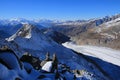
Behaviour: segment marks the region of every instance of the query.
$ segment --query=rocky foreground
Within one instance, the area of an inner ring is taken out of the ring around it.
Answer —
[[[87,80],[89,79],[96,80],[96,76],[93,74],[85,70],[71,70],[70,67],[65,64],[60,63],[58,60],[56,55],[54,53],[53,58],[50,58],[50,57],[49,53],[46,54],[46,58],[43,60],[40,59],[31,55],[31,54],[26,52],[20,59],[18,57],[11,49],[6,46],[1,46],[0,51],[0,73],[1,71],[0,76],[1,74],[0,80],[9,80],[7,79],[12,80],[77,80],[75,79],[83,80]]]

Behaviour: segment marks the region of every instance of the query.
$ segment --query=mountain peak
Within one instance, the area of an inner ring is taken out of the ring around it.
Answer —
[[[34,26],[30,24],[24,24],[22,28],[21,28],[13,35],[9,38],[5,39],[8,41],[11,41],[15,39],[17,36],[29,39],[30,37],[31,39],[31,31]]]

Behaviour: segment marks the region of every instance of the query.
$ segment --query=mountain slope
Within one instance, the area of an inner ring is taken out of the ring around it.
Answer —
[[[91,72],[97,76],[96,80],[97,79],[105,79],[105,80],[107,79],[102,72],[98,69],[97,68],[95,65],[89,62],[81,56],[79,54],[79,56],[70,50],[66,48],[59,44],[58,44],[41,32],[37,27],[35,27],[32,25],[26,24],[28,25],[25,25],[12,36],[11,37],[6,39],[8,42],[6,42],[6,46],[7,44],[16,54],[20,59],[25,52],[32,54],[34,56],[38,57],[38,58],[43,60],[46,57],[44,57],[47,52],[51,53],[50,54],[50,55],[54,55],[52,54],[55,53],[57,55],[58,59],[59,62],[63,64],[67,64],[65,65],[70,66],[71,69],[77,69],[79,70],[84,69],[90,72]]]
[[[71,40],[75,41],[77,44],[82,45],[93,45],[98,46],[109,47],[114,49],[118,49],[119,51],[120,47],[120,31],[119,33],[120,29],[120,16],[119,14],[114,16],[108,17],[107,17],[99,19],[95,19],[89,20],[85,22],[84,21],[81,25],[80,22],[78,26],[78,24],[65,24],[57,25],[57,24],[50,28],[51,29],[62,33],[71,38]]]

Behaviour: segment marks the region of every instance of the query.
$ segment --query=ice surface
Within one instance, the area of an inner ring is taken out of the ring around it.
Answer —
[[[77,45],[70,42],[67,42],[63,44],[65,47],[72,49],[83,54],[94,57],[98,58],[111,63],[116,65],[120,66],[120,51],[119,50],[115,50],[110,48],[104,47],[93,46],[85,45]]]

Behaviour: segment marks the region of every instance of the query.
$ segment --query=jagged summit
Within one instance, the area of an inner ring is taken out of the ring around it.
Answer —
[[[31,38],[31,31],[33,27],[33,25],[28,24],[24,24],[23,27],[18,30],[15,34],[5,40],[9,41],[13,41],[16,37],[20,36],[19,37],[27,38],[27,39]]]

